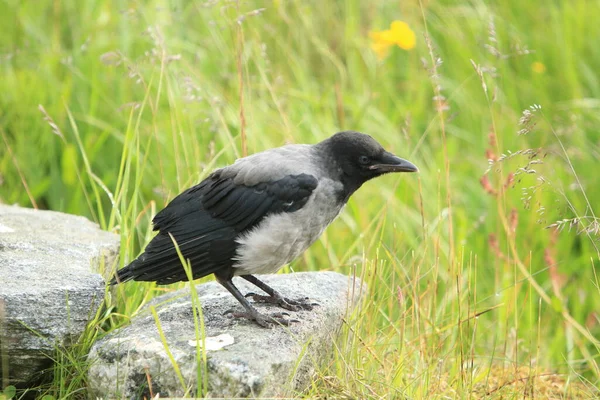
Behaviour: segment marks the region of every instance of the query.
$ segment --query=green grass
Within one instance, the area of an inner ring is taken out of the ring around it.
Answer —
[[[364,277],[372,293],[361,311],[345,325],[332,362],[322,368],[305,397],[390,398],[593,398],[600,378],[600,291],[598,265],[600,180],[595,170],[600,156],[600,46],[600,3],[589,1],[355,1],[181,1],[111,2],[81,1],[28,2],[3,0],[0,8],[0,202],[82,214],[121,236],[120,266],[133,258],[151,237],[151,217],[177,193],[240,156],[289,142],[314,143],[339,130],[352,129],[369,133],[394,152],[420,166],[419,175],[390,176],[368,183],[353,197],[340,217],[314,246],[284,271],[332,270]],[[107,311],[97,317],[77,348],[59,354],[55,379],[37,392],[58,398],[85,397],[85,353],[97,335],[123,324],[151,297],[176,287],[158,288],[148,284],[129,284],[107,298]],[[368,31],[385,29],[394,20],[405,20],[417,34],[417,48],[407,51],[395,48],[381,61],[370,48]],[[534,110],[527,126],[518,124],[524,110]],[[542,63],[546,71],[535,72],[534,63]]]

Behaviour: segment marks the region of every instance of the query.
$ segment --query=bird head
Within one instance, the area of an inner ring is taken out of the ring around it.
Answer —
[[[352,131],[346,131],[337,133],[319,144],[326,149],[329,159],[332,160],[340,174],[340,178],[346,189],[348,197],[364,183],[369,180],[387,173],[398,172],[417,172],[418,168],[414,164],[387,151],[374,139],[368,135]]]

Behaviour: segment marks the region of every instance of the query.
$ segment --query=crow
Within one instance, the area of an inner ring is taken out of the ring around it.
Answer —
[[[191,266],[192,279],[197,279],[211,274],[244,306],[245,312],[232,312],[232,316],[250,319],[265,328],[278,323],[288,325],[290,321],[281,313],[266,315],[258,312],[247,299],[248,295],[258,302],[269,302],[288,310],[310,310],[314,304],[305,299],[295,300],[286,298],[253,275],[273,273],[302,254],[337,216],[352,194],[366,181],[390,172],[417,172],[417,166],[388,152],[373,137],[354,131],[343,131],[313,145],[293,144],[268,150],[239,159],[233,164],[216,170],[200,183],[182,192],[153,218],[153,229],[158,232],[139,257],[117,272],[110,284],[115,284],[131,280],[140,281],[152,281],[162,285],[188,280],[174,243]],[[252,293],[245,296],[237,289],[232,280],[237,275],[263,290],[268,296]]]

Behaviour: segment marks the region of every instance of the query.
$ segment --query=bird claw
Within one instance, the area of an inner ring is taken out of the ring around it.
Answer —
[[[245,297],[252,297],[255,302],[261,303],[265,303],[274,304],[291,311],[300,311],[305,310],[309,311],[313,309],[314,306],[319,306],[319,304],[314,302],[309,302],[309,298],[307,297],[302,298],[295,300],[276,295],[274,296],[270,296],[260,295],[252,292],[245,294]]]
[[[284,302],[296,307],[296,311],[300,310],[304,310],[311,311],[316,306],[320,306],[319,304],[315,302],[311,302],[309,298],[307,297],[303,297],[305,298],[300,298],[295,300],[286,298],[283,298]]]
[[[254,321],[262,327],[266,328],[270,328],[274,325],[278,325],[289,326],[293,323],[299,323],[300,321],[296,319],[289,319],[289,314],[284,312],[273,313],[269,315],[262,314],[257,311],[251,312],[248,311],[244,312],[238,312],[233,310],[229,310],[224,313],[232,318],[243,318]]]
[[[320,306],[320,304],[316,302],[310,302],[310,301],[309,297],[303,297],[305,298],[301,298],[294,300],[289,299],[285,298],[286,301],[291,304],[296,305],[303,307],[303,309],[307,310],[311,310],[316,306]]]

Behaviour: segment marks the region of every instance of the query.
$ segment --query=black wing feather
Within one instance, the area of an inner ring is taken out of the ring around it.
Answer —
[[[258,224],[268,215],[284,212],[293,212],[299,210],[308,200],[318,183],[315,177],[307,174],[289,175],[276,181],[250,186],[235,184],[233,177],[225,177],[218,171],[199,184],[185,191],[172,200],[153,220],[155,230],[159,231],[139,257],[117,273],[111,284],[129,280],[154,281],[160,284],[168,284],[188,279],[186,275],[174,246],[172,236],[185,259],[190,261],[194,280],[232,266],[238,244],[235,238]]]

